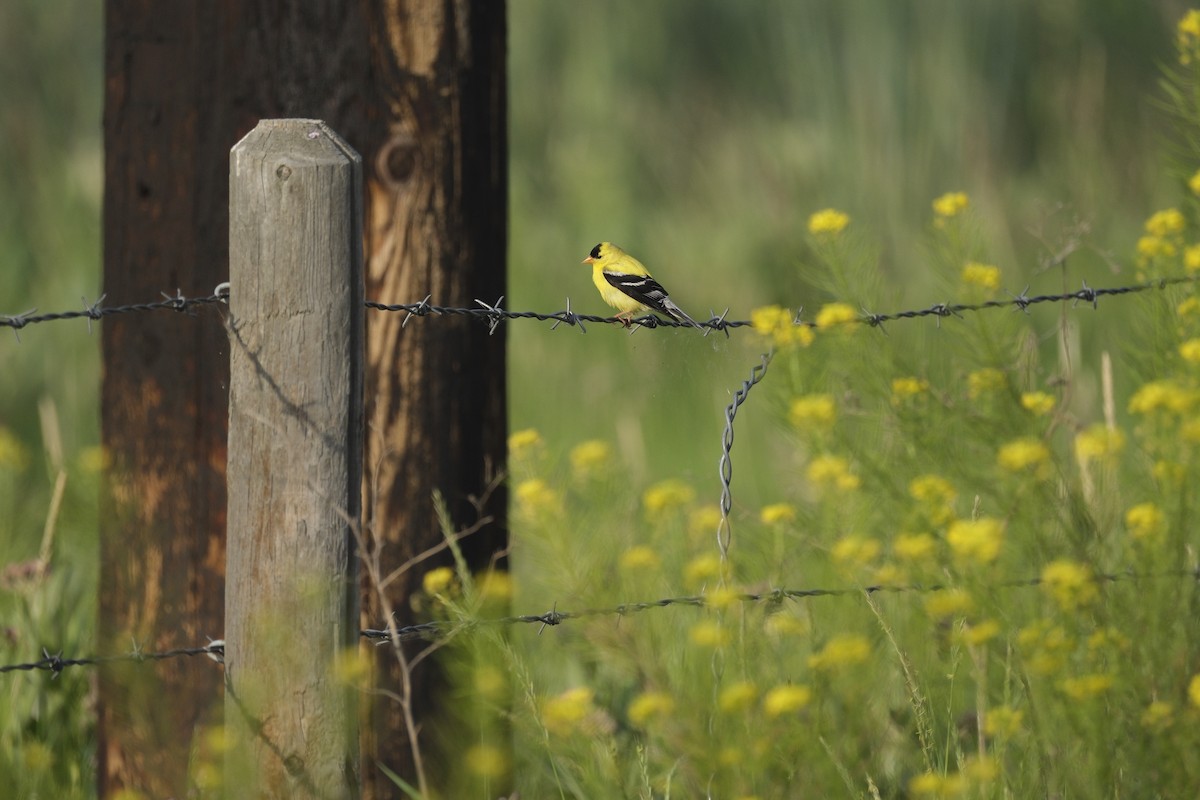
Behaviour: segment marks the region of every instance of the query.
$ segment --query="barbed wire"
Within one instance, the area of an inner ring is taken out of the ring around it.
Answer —
[[[477,628],[525,624],[541,625],[541,629],[583,619],[608,616],[622,617],[649,610],[678,606],[703,608],[712,604],[709,596],[699,594],[623,603],[614,606],[568,611],[553,610],[544,613],[479,619],[430,621],[396,628],[395,634],[401,641],[422,638],[428,639]],[[223,664],[226,642],[219,638],[204,646],[174,649],[157,652],[142,652],[136,645],[132,652],[118,655],[80,658],[63,658],[61,652],[53,655],[43,648],[43,659],[33,662],[0,666],[0,673],[20,671],[49,671],[55,677],[70,666],[99,666],[114,663],[140,663],[201,655]],[[955,589],[949,584],[878,584],[854,587],[789,589],[778,588],[760,592],[735,593],[731,599],[744,603],[764,603],[779,605],[788,600],[853,597],[880,594],[927,594]],[[1200,583],[1200,567],[1155,572],[1140,572],[1133,570],[1093,574],[1095,583],[1112,583],[1173,578],[1187,578]],[[1046,582],[1042,577],[998,581],[989,585],[994,590],[1036,588]],[[392,639],[392,632],[387,628],[359,630],[360,638],[383,644]],[[729,596],[722,595],[722,607],[730,601]]]
[[[690,324],[649,314],[629,321],[613,316],[574,313],[568,297],[565,310],[552,312],[516,311],[502,308],[503,296],[492,304],[476,298],[476,307],[452,307],[433,305],[427,295],[423,300],[413,303],[388,304],[369,300],[364,303],[366,308],[386,312],[407,314],[402,326],[414,317],[464,316],[481,319],[488,323],[490,333],[494,333],[501,322],[528,319],[553,323],[552,330],[565,323],[586,333],[585,322],[626,326],[631,322],[634,328],[691,328]],[[877,328],[890,321],[928,317],[945,318],[992,309],[1009,308],[1021,311],[1040,304],[1064,302],[1087,303],[1097,309],[1099,298],[1137,293],[1200,280],[1200,276],[1181,276],[1170,278],[1156,278],[1142,283],[1116,287],[1092,288],[1084,280],[1081,289],[1064,293],[1028,296],[1028,288],[1006,300],[993,300],[976,303],[938,303],[926,308],[884,313],[875,313],[863,310],[856,321]],[[0,327],[8,327],[18,331],[30,325],[61,320],[85,318],[90,322],[112,315],[167,310],[187,313],[197,307],[227,302],[229,295],[229,283],[222,283],[208,296],[189,298],[177,290],[173,296],[162,292],[163,300],[114,306],[102,306],[107,295],[103,295],[93,304],[83,299],[84,309],[38,314],[36,308],[17,314],[0,315]],[[729,320],[727,310],[698,323],[706,332],[721,331],[753,326],[751,320]],[[817,328],[815,323],[801,321],[798,314],[794,324]]]
[[[61,651],[53,655],[43,647],[43,659],[33,662],[0,666],[0,673],[19,671],[49,671],[55,679],[65,668],[77,666],[96,666],[121,662],[140,663],[150,661],[159,661],[181,657],[193,657],[199,655],[205,655],[223,664],[224,650],[224,640],[213,640],[207,645],[200,647],[180,648],[154,652],[143,652],[136,643],[133,650],[126,654],[77,658],[63,658]]]

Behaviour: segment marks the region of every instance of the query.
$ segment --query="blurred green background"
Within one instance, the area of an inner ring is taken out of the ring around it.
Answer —
[[[1165,116],[1152,104],[1182,3],[1111,0],[805,0],[657,0],[510,0],[511,232],[507,308],[541,310],[607,313],[580,261],[599,240],[614,240],[646,263],[684,309],[699,319],[726,310],[737,320],[765,302],[811,310],[834,298],[882,312],[950,300],[928,264],[932,198],[948,191],[967,191],[977,214],[988,260],[1002,268],[1009,291],[1058,292],[1062,277],[1042,270],[1047,254],[1077,237],[1081,245],[1067,266],[1070,288],[1133,283],[1133,244],[1148,213],[1172,201],[1181,179],[1169,171]],[[101,101],[101,5],[95,1],[8,0],[0,5],[0,314],[77,308],[100,295]],[[556,452],[593,437],[613,442],[635,485],[677,475],[716,499],[722,409],[758,358],[746,331],[703,338],[683,330],[627,332],[599,324],[580,330],[530,322],[509,327],[511,428],[536,427]],[[0,332],[0,426],[14,435],[25,464],[0,468],[0,565],[36,557],[59,461],[70,474],[55,559],[58,602],[34,607],[27,597],[0,587],[1,624],[12,639],[73,640],[85,649],[94,600],[96,494],[81,454],[98,442],[99,339],[82,320]],[[851,214],[852,229],[872,244],[882,281],[849,298],[805,281],[807,216],[830,205]],[[735,487],[738,506],[753,508],[777,495],[786,443],[750,404],[738,433]],[[113,303],[156,299],[111,297]]]

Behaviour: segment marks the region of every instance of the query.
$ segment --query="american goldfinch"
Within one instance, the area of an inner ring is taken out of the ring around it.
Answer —
[[[656,310],[678,321],[697,327],[702,327],[678,307],[669,297],[664,287],[653,278],[642,263],[610,242],[602,242],[594,247],[582,263],[593,265],[593,280],[603,300],[618,311],[617,315],[628,328],[630,318],[636,313]]]

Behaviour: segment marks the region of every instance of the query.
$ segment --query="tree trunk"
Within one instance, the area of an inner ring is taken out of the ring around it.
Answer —
[[[475,298],[494,303],[505,291],[507,181],[505,3],[492,0],[470,2],[389,1],[370,26],[385,104],[380,110],[386,139],[364,156],[368,168],[367,297],[387,303],[410,302],[429,296],[438,304],[476,307]],[[505,345],[503,325],[492,335],[481,321],[458,317],[404,321],[404,314],[376,313],[367,316],[367,412],[365,502],[369,532],[384,575],[444,540],[434,508],[433,492],[441,492],[456,526],[465,527],[486,514],[495,521],[461,542],[466,561],[477,571],[502,558],[507,545],[505,492],[493,486],[504,465],[506,432]],[[457,754],[439,754],[439,745],[458,736],[438,727],[452,715],[437,712],[444,683],[433,660],[424,660],[412,676],[413,713],[420,730],[416,758],[399,704],[376,700],[364,733],[364,796],[393,797],[395,786],[374,767],[378,760],[415,785],[419,759],[434,785],[444,785],[446,773],[462,765],[463,741]],[[417,621],[408,601],[428,569],[452,562],[445,551],[404,573],[387,591],[399,625]],[[381,687],[401,694],[405,670],[390,648],[376,648]],[[362,604],[364,625],[382,627],[384,610],[378,592],[366,584]],[[405,650],[410,658],[422,645]],[[480,509],[471,502],[487,498]]]

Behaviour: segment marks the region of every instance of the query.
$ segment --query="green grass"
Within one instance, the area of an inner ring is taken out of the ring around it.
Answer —
[[[818,335],[810,347],[781,351],[739,415],[734,457],[733,539],[726,585],[739,590],[858,586],[884,579],[948,583],[964,595],[907,593],[763,603],[730,602],[718,593],[715,608],[678,607],[463,638],[464,713],[480,713],[482,745],[501,736],[494,669],[512,691],[517,763],[499,766],[486,749],[465,750],[463,777],[512,775],[523,796],[897,796],[926,787],[950,794],[957,774],[968,796],[1171,796],[1195,785],[1196,714],[1185,693],[1196,664],[1194,584],[1173,579],[1098,584],[1096,597],[1070,610],[1044,588],[997,589],[996,581],[1036,576],[1059,558],[1099,571],[1193,566],[1189,481],[1195,461],[1178,416],[1128,412],[1139,386],[1169,376],[1190,387],[1196,376],[1177,349],[1196,330],[1176,310],[1187,289],[1100,301],[1100,309],[1045,307]],[[580,261],[598,240],[614,240],[646,262],[688,313],[746,318],[759,305],[804,306],[808,321],[829,301],[884,312],[977,297],[959,278],[967,259],[999,266],[1004,291],[1039,293],[1137,281],[1135,243],[1154,210],[1178,203],[1194,235],[1196,206],[1183,184],[1198,165],[1195,109],[1176,115],[1155,107],[1163,64],[1173,65],[1174,4],[983,2],[792,2],[511,0],[512,225],[508,308],[605,312]],[[514,611],[569,610],[714,590],[716,468],[725,406],[764,348],[748,331],[702,338],[686,331],[554,330],[532,321],[510,326],[511,429],[537,428],[543,445],[513,455],[513,488],[541,479],[514,508]],[[0,177],[0,313],[68,308],[99,295],[100,6],[19,1],[0,10]],[[77,322],[34,326],[0,344],[0,423],[28,457],[0,466],[0,563],[23,563],[38,556],[60,463],[69,474],[46,579],[0,587],[0,662],[32,660],[51,642],[72,654],[90,652],[96,593],[96,484],[82,454],[98,441],[98,338]],[[0,777],[24,796],[90,796],[94,730],[85,673],[7,675],[0,709]],[[953,519],[997,518],[1005,531],[995,561],[976,564],[950,546],[950,518],[912,496],[911,480],[937,473],[954,488]],[[1112,407],[1126,443],[1119,455],[1078,464],[1074,435],[1105,418],[1104,354],[1113,359]],[[1000,447],[1026,436],[1046,443],[1049,460],[1014,474],[997,465]],[[860,486],[823,490],[809,470],[821,454],[844,459]],[[1155,542],[1132,540],[1125,512],[1146,501],[1161,509],[1164,527]],[[813,239],[808,215],[827,206],[848,212],[852,224],[841,236]],[[961,189],[972,206],[949,227],[935,228],[931,200]],[[611,448],[589,478],[573,476],[570,449],[592,439]],[[795,398],[828,394],[836,420],[788,421]],[[1046,417],[1024,411],[1019,394],[1036,389],[1056,398]],[[893,378],[923,378],[929,388],[893,404]],[[971,395],[971,374],[998,368],[1004,383]],[[795,509],[792,519],[763,524],[760,510],[778,502]],[[1169,725],[1142,724],[1153,700],[1169,704]],[[1152,276],[1183,269],[1177,257],[1146,266]],[[980,718],[1021,720],[980,735]],[[37,407],[49,399],[59,421],[44,424]]]

